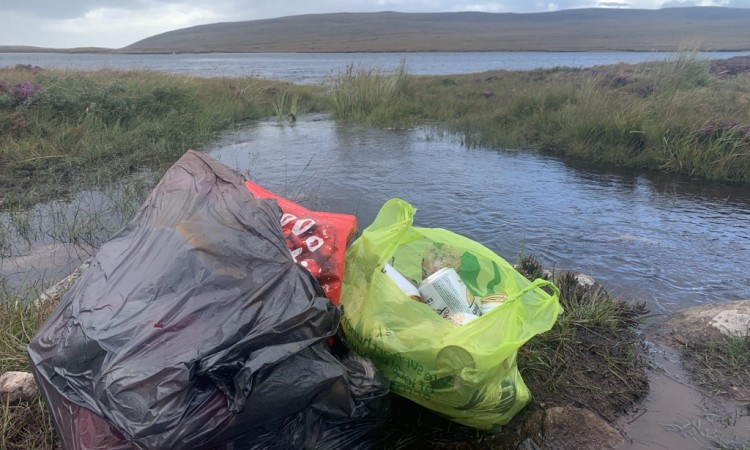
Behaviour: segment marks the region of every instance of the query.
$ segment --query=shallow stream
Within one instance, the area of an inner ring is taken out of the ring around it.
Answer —
[[[355,125],[344,125],[314,117],[291,124],[260,122],[224,136],[207,150],[209,154],[246,174],[257,183],[308,207],[357,215],[361,230],[371,223],[384,201],[399,196],[418,208],[415,223],[421,226],[446,228],[479,241],[513,264],[521,253],[534,255],[545,267],[579,271],[596,278],[616,297],[645,301],[653,314],[660,314],[695,305],[750,298],[750,191],[744,186],[708,182],[658,174],[639,174],[628,171],[585,167],[527,151],[506,151],[465,147],[458,136],[445,136],[430,130],[381,130]]]

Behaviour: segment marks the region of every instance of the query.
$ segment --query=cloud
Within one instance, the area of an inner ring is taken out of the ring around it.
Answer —
[[[478,4],[471,4],[460,7],[460,10],[465,11],[488,12],[494,13],[503,12],[509,12],[506,6],[503,5],[503,4],[491,2],[490,3]]]
[[[7,14],[13,13],[17,16],[23,16],[32,18],[51,19],[61,19],[78,17],[82,14],[96,7],[102,7],[117,6],[118,2],[114,0],[109,1],[105,0],[83,0],[67,1],[45,0],[23,0],[19,1],[7,1],[4,5],[0,5],[0,10]],[[141,2],[137,1],[133,4],[138,4]]]
[[[32,0],[30,3],[38,7],[49,4],[54,6],[50,9],[30,11],[28,6],[19,7],[14,11],[3,13],[4,18],[8,18],[8,24],[0,30],[0,45],[34,45],[60,48],[90,46],[117,48],[122,47],[149,36],[176,29],[202,24],[241,19],[235,19],[234,3],[225,1],[194,0],[180,4],[173,1],[155,0],[138,0],[130,2],[85,0],[70,3],[73,8],[58,13],[55,5],[62,2],[47,2],[39,0]],[[0,6],[0,12],[8,5]]]
[[[186,7],[173,4],[166,4],[150,8],[146,13],[138,11],[115,8],[97,8],[86,12],[80,17],[62,20],[49,20],[45,22],[41,29],[54,32],[81,33],[104,33],[125,31],[129,29],[150,30],[156,32],[160,30],[181,28],[201,23],[210,23],[219,21],[224,18],[222,15],[208,9],[194,6]]]
[[[702,6],[706,7],[707,6],[732,7],[739,8],[750,8],[750,0],[696,0],[692,1],[682,0],[672,0],[674,1],[665,2],[663,5],[664,8],[677,7]]]

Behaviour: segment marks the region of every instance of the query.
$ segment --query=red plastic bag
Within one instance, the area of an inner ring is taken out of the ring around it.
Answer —
[[[290,200],[275,194],[250,181],[245,181],[247,188],[255,197],[265,199],[276,199],[283,213],[281,221],[282,229],[289,249],[296,262],[307,269],[319,282],[328,298],[338,305],[340,297],[346,249],[348,243],[357,230],[357,221],[355,216],[345,214],[314,211],[308,209]]]

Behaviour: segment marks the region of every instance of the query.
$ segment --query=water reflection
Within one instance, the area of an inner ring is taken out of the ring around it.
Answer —
[[[673,176],[637,174],[631,171],[604,170],[567,163],[530,152],[465,148],[460,138],[443,136],[433,131],[378,130],[360,126],[338,124],[318,118],[288,126],[266,121],[226,136],[209,151],[211,155],[247,173],[259,184],[314,208],[356,214],[362,229],[371,223],[383,203],[391,197],[402,197],[418,208],[417,225],[448,228],[485,244],[512,263],[523,252],[537,256],[546,266],[582,271],[602,281],[614,295],[647,301],[653,312],[667,312],[694,304],[750,298],[750,277],[743,268],[750,257],[750,197],[744,187],[702,182]]]

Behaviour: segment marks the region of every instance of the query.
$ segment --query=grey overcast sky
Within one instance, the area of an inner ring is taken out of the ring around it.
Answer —
[[[526,0],[498,0],[485,2],[478,0],[265,0],[0,0],[0,45],[26,45],[61,48],[93,46],[119,48],[155,34],[196,25],[219,22],[253,20],[312,13],[394,11],[405,12],[446,12],[467,11],[528,13],[592,7],[653,9],[674,6],[705,6],[750,7],[750,0],[673,0],[669,1],[643,0],[565,0],[546,1]]]

